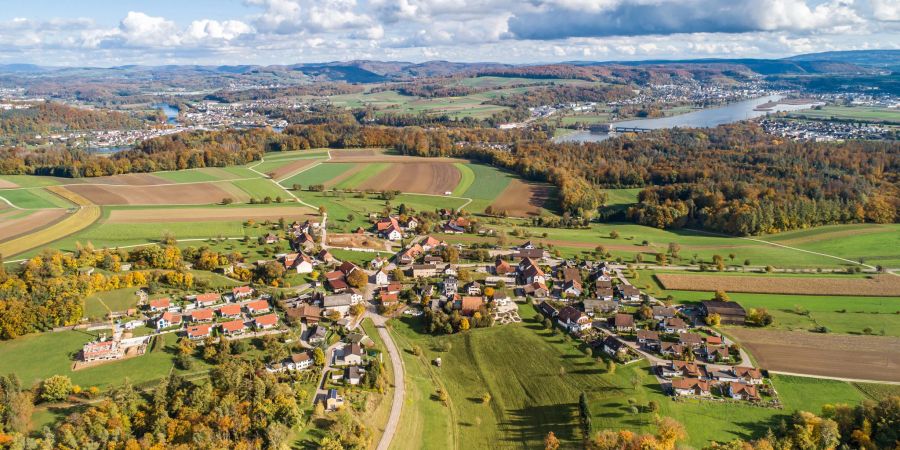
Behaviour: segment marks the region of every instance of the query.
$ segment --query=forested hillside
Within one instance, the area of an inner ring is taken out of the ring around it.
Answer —
[[[142,126],[142,121],[127,114],[113,111],[78,108],[51,102],[45,102],[26,109],[16,109],[0,111],[0,134],[5,135],[34,134],[43,134],[66,131],[101,130],[135,128]]]

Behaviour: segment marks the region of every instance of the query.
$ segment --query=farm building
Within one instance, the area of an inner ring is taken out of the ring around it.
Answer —
[[[746,317],[746,312],[742,306],[736,302],[714,301],[703,301],[701,304],[702,315],[706,316],[715,313],[720,316],[722,324],[734,324],[741,325],[745,323]]]

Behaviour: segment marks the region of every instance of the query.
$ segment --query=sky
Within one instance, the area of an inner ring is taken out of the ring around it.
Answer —
[[[0,0],[0,64],[25,63],[58,66],[111,66],[129,64],[284,64],[365,59],[419,62],[433,60],[472,62],[534,63],[582,60],[591,61],[747,57],[768,58],[823,51],[900,48],[900,0],[171,0]]]

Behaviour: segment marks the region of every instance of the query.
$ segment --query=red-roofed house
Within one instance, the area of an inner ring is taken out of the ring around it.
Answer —
[[[217,293],[204,293],[196,296],[195,301],[197,308],[202,308],[211,306],[216,304],[221,301],[221,295]]]
[[[174,326],[181,325],[182,321],[182,315],[166,311],[156,320],[156,326],[157,330],[168,328]]]
[[[232,335],[239,334],[245,331],[246,327],[243,320],[233,320],[221,324],[222,330],[225,335]]]
[[[737,399],[754,401],[760,399],[755,385],[751,385],[733,382],[731,382],[728,389],[728,393],[733,399]]]
[[[709,382],[694,378],[686,378],[682,379],[676,379],[672,381],[672,388],[676,395],[690,395],[707,396],[711,395]]]
[[[190,314],[192,322],[208,322],[213,320],[213,310],[209,309],[200,309],[196,310],[192,310]]]
[[[203,324],[199,325],[191,326],[187,328],[187,334],[190,339],[200,339],[205,338],[211,335],[212,325],[208,324]]]
[[[218,314],[222,317],[235,318],[241,316],[241,306],[238,304],[227,304],[217,309]]]
[[[149,301],[149,311],[156,312],[167,309],[171,306],[171,302],[170,298],[166,297],[167,298],[162,298]]]
[[[251,315],[262,314],[270,312],[271,308],[267,300],[258,300],[246,304],[245,306],[247,310]]]
[[[398,302],[398,294],[393,294],[382,292],[379,297],[381,302],[383,306],[390,306]]]
[[[483,299],[482,297],[466,296],[460,300],[458,304],[458,308],[463,315],[471,315],[478,311],[484,303]]]
[[[254,320],[254,324],[257,329],[262,330],[274,328],[278,323],[278,317],[274,314],[270,314],[262,316],[256,317]]]
[[[232,294],[235,299],[239,299],[248,297],[253,295],[253,289],[249,286],[243,286],[239,287],[232,288]]]

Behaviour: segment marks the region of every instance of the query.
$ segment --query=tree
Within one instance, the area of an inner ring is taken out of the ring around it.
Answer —
[[[486,392],[482,395],[481,400],[483,404],[489,404],[492,398],[490,394],[491,393]]]
[[[545,450],[558,450],[560,446],[560,443],[558,439],[555,435],[551,430],[547,435],[544,440]]]
[[[719,326],[721,322],[721,318],[719,314],[717,313],[712,313],[708,315],[707,316],[705,320],[708,326],[714,327]]]
[[[667,265],[668,261],[666,256],[665,254],[660,252],[656,254],[656,261],[658,265],[662,265],[663,266]]]
[[[323,402],[316,402],[313,413],[315,417],[324,417],[325,413],[325,407]]]
[[[723,290],[716,290],[714,296],[714,300],[717,301],[727,302],[731,300],[727,293]]]
[[[685,439],[687,435],[683,425],[674,419],[668,417],[664,417],[657,423],[657,437],[659,444],[659,449],[664,450],[671,450],[675,448],[678,441]]]
[[[677,243],[673,242],[668,244],[668,252],[671,256],[673,258],[678,258],[678,255],[681,249],[681,246]]]
[[[460,323],[459,327],[460,331],[466,331],[470,329],[469,319],[465,318],[460,319]]]
[[[755,326],[764,327],[772,324],[774,319],[773,319],[772,315],[768,312],[766,308],[752,308],[748,311],[746,319],[747,323]]]
[[[72,390],[73,385],[69,377],[62,375],[55,375],[44,380],[40,386],[40,400],[48,402],[55,402],[65,400],[66,398]]]
[[[314,364],[318,366],[323,366],[325,363],[325,356],[324,352],[321,348],[317,347],[316,347],[313,352],[313,356]]]
[[[347,277],[347,281],[350,286],[357,288],[361,288],[365,287],[368,283],[368,275],[364,271],[360,269],[352,270]]]
[[[609,237],[612,239],[617,239],[621,236],[620,235],[616,230],[612,230],[611,232],[610,230]]]
[[[616,370],[616,365],[614,361],[610,360],[609,359],[606,363],[606,369],[607,373],[612,374],[614,374]]]
[[[365,312],[365,307],[363,303],[358,303],[356,304],[351,306],[349,310],[350,315],[357,317],[361,315]]]

